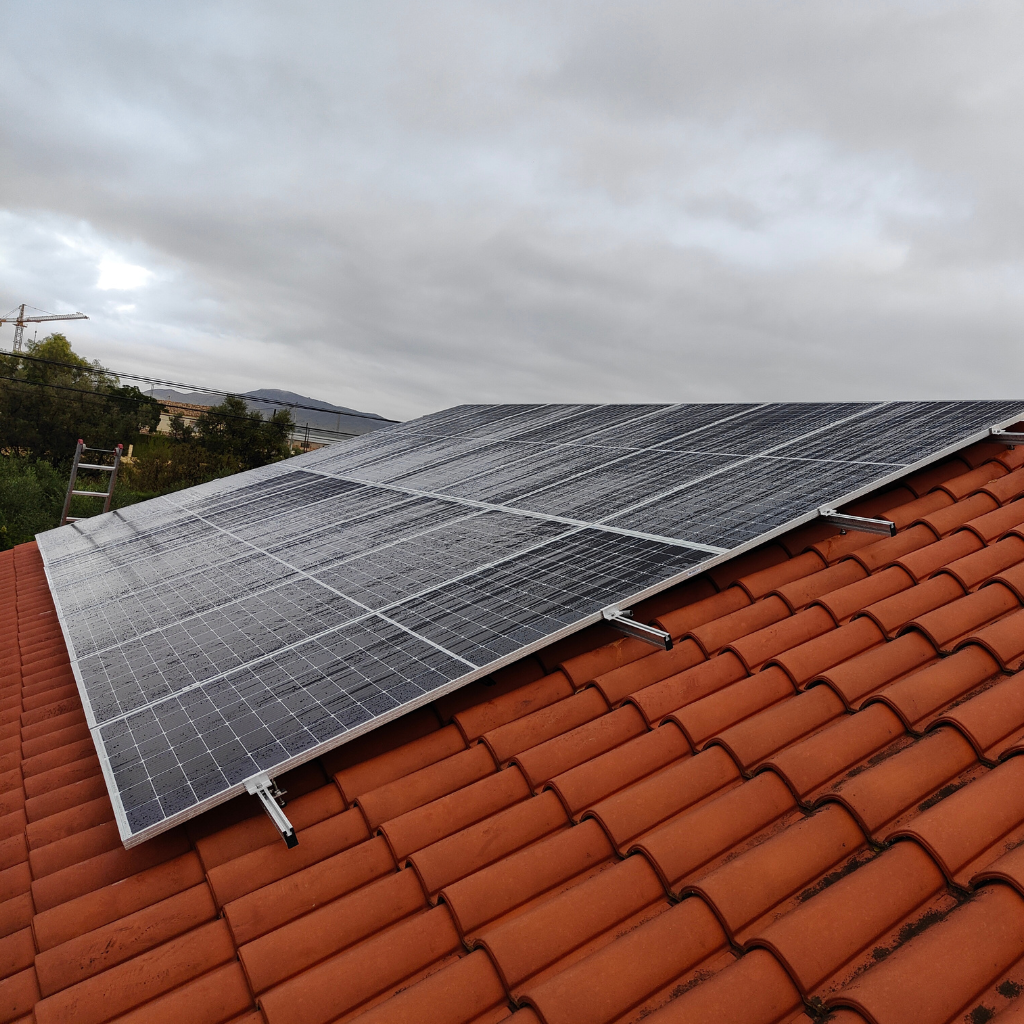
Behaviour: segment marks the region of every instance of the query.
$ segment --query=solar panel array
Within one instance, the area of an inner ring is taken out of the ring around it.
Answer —
[[[616,406],[544,405],[458,407],[256,470],[168,495],[40,535],[39,544],[124,843],[129,847],[243,790],[243,781],[264,772],[273,776],[595,620],[606,606],[624,607],[784,528],[1021,417],[1024,402]]]

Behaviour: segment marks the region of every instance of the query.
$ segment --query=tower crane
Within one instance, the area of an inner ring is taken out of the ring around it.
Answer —
[[[28,307],[23,303],[3,317],[0,317],[0,325],[13,322],[15,326],[15,331],[12,352],[17,353],[21,351],[25,324],[53,321],[89,319],[86,315],[80,312],[68,314],[51,314],[33,307]],[[26,308],[43,315],[25,315]]]

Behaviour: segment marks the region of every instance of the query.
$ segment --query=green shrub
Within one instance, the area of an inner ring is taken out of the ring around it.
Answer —
[[[14,455],[0,456],[0,551],[34,539],[35,534],[58,526],[67,488],[67,477],[45,461],[34,461]]]

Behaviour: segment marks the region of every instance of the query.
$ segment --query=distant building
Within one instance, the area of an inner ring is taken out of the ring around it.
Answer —
[[[168,401],[162,403],[164,408],[155,432],[162,434],[170,434],[171,421],[174,416],[181,415],[186,426],[193,426],[200,416],[212,406]]]

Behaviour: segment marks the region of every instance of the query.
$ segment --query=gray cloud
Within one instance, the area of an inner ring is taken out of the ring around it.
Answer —
[[[212,4],[51,3],[9,3],[5,36],[35,42],[9,51],[0,88],[0,303],[83,309],[94,318],[69,332],[80,349],[115,366],[229,387],[279,386],[403,418],[462,401],[544,400],[595,401],[1001,396],[1022,391],[1024,303],[1021,116],[1024,110],[1024,71],[1015,51],[1024,17],[1013,3],[587,3]]]

